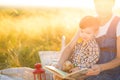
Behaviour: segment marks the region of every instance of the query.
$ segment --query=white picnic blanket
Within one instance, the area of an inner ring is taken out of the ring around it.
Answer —
[[[34,80],[33,73],[32,74],[33,70],[32,68],[24,67],[20,67],[18,68],[11,68],[0,70],[0,80]]]

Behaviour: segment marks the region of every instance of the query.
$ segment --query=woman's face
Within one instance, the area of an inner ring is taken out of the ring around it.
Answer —
[[[80,37],[84,40],[88,40],[92,38],[94,35],[95,37],[95,30],[92,28],[84,28],[86,29],[81,29]]]
[[[108,15],[112,13],[112,9],[114,5],[114,0],[94,0],[95,7],[96,11],[99,16],[104,16]]]

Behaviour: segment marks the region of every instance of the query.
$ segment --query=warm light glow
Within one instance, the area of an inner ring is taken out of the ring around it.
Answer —
[[[87,8],[94,8],[93,4],[93,0],[0,0],[0,6],[9,6],[22,7],[20,6],[25,7],[27,6],[28,7],[65,7],[80,8],[82,7]],[[115,8],[119,8],[118,7],[120,8],[120,0],[116,0]]]
[[[24,6],[39,7],[70,7],[75,8],[73,7],[77,8],[81,7],[88,8],[93,8],[93,7],[92,3],[93,5],[92,0],[0,0],[0,5],[7,6]]]
[[[70,11],[66,9],[65,11],[64,9],[59,11],[58,10],[59,15],[57,14],[50,18],[50,19],[46,17],[41,17],[41,14],[40,16],[36,11],[36,15],[38,15],[38,16],[31,15],[29,18],[24,18],[22,19],[17,23],[16,24],[18,28],[21,27],[25,28],[25,30],[31,31],[33,32],[34,30],[37,34],[38,33],[40,32],[38,28],[49,26],[55,27],[60,24],[62,25],[60,26],[64,26],[69,29],[73,29],[72,28],[77,26],[78,27],[79,22],[82,17],[86,15],[85,13],[89,13],[87,14],[90,15],[95,13],[93,12],[88,10],[88,9],[85,11],[80,10],[80,12],[78,9],[78,11],[74,9],[71,9],[74,11]],[[24,7],[53,7],[57,8],[55,7],[59,7],[62,8],[60,7],[76,8],[85,8],[94,9],[93,0],[0,0],[0,6],[7,6]],[[120,7],[119,2],[120,4],[120,0],[116,0],[115,7],[116,8]],[[44,13],[44,15],[49,15],[49,11],[48,13]],[[30,11],[32,11],[31,8]],[[34,10],[33,11],[35,14]],[[47,24],[45,23],[48,22]],[[14,25],[14,22],[13,23]],[[27,31],[26,32],[27,34]]]
[[[116,0],[115,7],[116,8],[120,8],[120,0]]]

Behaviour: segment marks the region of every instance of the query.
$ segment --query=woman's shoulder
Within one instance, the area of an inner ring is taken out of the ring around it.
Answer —
[[[116,32],[116,37],[120,36],[120,16],[116,15],[114,15],[114,19],[117,21]]]
[[[119,21],[117,26],[116,35],[117,37],[120,36],[120,16],[118,16]]]
[[[99,28],[98,35],[95,37],[99,37],[105,35],[108,31],[109,27],[110,29],[110,24],[111,24],[117,21],[117,26],[116,24],[117,29],[116,32],[116,36],[118,36],[119,35],[120,37],[120,16],[116,15],[113,15],[109,21],[104,25]]]

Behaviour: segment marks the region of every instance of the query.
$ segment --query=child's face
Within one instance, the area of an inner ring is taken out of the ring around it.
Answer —
[[[95,29],[90,27],[90,28],[81,29],[80,37],[84,40],[88,40],[92,38],[92,37],[96,35],[95,33],[96,33]]]

